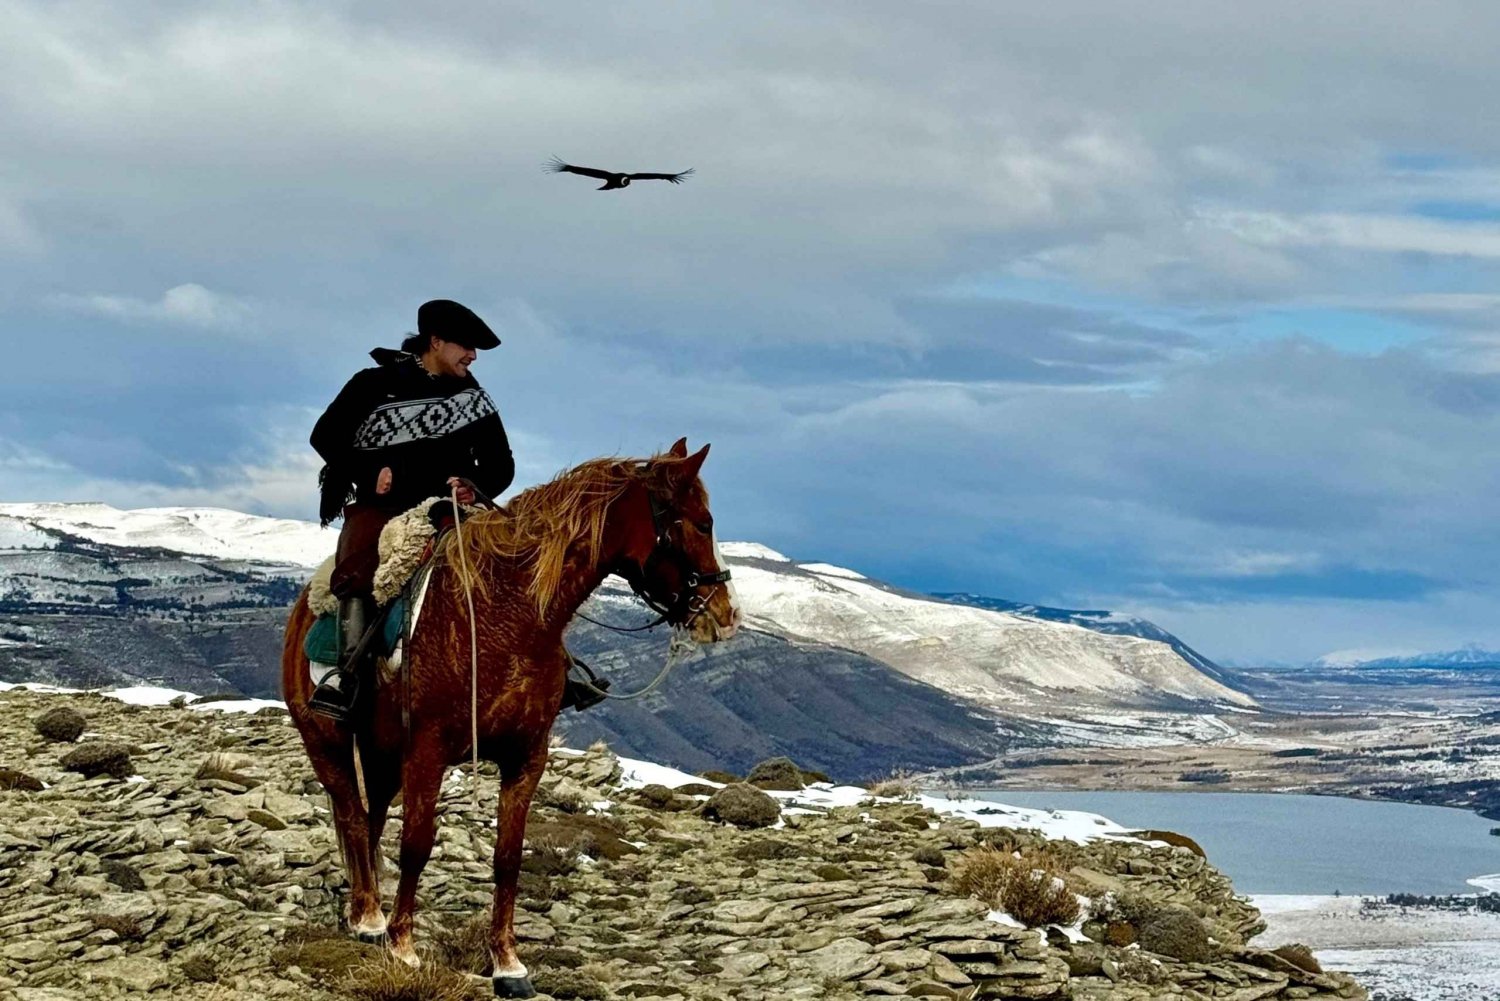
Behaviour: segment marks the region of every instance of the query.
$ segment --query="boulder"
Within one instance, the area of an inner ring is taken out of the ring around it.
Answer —
[[[0,790],[16,790],[30,792],[41,791],[44,787],[42,782],[29,774],[13,769],[0,767]]]
[[[80,713],[69,707],[63,706],[51,709],[37,718],[34,725],[37,732],[48,741],[71,743],[77,740],[86,729],[87,721]]]
[[[1143,921],[1138,930],[1138,943],[1142,949],[1188,962],[1208,962],[1214,958],[1217,952],[1210,941],[1207,930],[1199,918],[1184,908],[1171,906],[1156,911]]]
[[[744,783],[736,783],[719,790],[705,805],[703,812],[706,817],[739,827],[752,828],[766,827],[775,823],[780,817],[780,806],[775,799],[754,786]]]
[[[759,788],[781,791],[796,791],[804,788],[803,773],[791,759],[785,756],[765,760],[755,765],[747,775],[746,782]]]
[[[77,747],[62,758],[61,763],[65,769],[79,773],[87,777],[106,775],[121,779],[127,778],[135,773],[131,762],[128,748],[122,744],[105,741],[90,741]]]

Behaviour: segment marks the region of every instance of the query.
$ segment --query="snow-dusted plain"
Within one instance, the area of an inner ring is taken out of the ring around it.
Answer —
[[[1268,928],[1254,943],[1269,948],[1295,941],[1311,946],[1324,967],[1349,972],[1371,991],[1372,1001],[1495,1001],[1500,998],[1500,915],[1475,911],[1459,912],[1368,906],[1365,897],[1258,895],[1251,898],[1266,919]]]

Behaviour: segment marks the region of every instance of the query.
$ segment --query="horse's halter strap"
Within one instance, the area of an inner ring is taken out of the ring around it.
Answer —
[[[648,491],[648,495],[655,534],[655,546],[640,567],[639,579],[627,579],[636,595],[666,621],[677,626],[688,626],[703,613],[716,590],[732,578],[728,569],[706,574],[694,567],[680,547],[673,544],[670,537],[671,528],[683,520],[672,507]],[[653,568],[664,560],[676,564],[682,579],[681,590],[674,593],[664,602],[651,595],[646,588],[646,581],[651,577]],[[710,588],[706,593],[699,593],[703,587]]]

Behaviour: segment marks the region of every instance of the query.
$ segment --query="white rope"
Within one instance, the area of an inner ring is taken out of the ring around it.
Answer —
[[[471,790],[474,808],[477,813],[479,806],[478,788],[479,776],[477,712],[477,620],[472,599],[472,583],[466,557],[461,524],[462,513],[460,509],[457,493],[458,485],[452,484],[451,491],[456,537],[456,547],[459,553],[462,570],[462,582],[468,608],[471,639],[471,771]]]
[[[619,701],[628,701],[644,697],[660,686],[686,653],[690,653],[696,646],[684,631],[674,629],[669,646],[664,666],[655,678],[639,691],[628,694],[614,694],[598,688],[588,681],[580,679],[580,683],[594,693],[608,699]]]

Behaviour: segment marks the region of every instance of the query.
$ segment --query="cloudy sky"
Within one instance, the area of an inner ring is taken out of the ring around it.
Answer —
[[[310,424],[374,345],[395,345],[425,298],[454,297],[478,310],[506,342],[474,368],[503,411],[525,485],[596,454],[644,455],[683,435],[715,446],[705,473],[723,533],[921,588],[1144,613],[1213,656],[1235,662],[1300,661],[1337,649],[1415,650],[1500,641],[1500,139],[1490,96],[1500,91],[1500,9],[1491,3],[1261,2],[444,4],[436,16],[405,3],[0,3],[0,332],[0,500],[101,499],[122,506],[209,504],[311,519],[317,510]],[[598,194],[586,179],[541,172],[549,155],[592,166],[698,171],[689,183]]]

